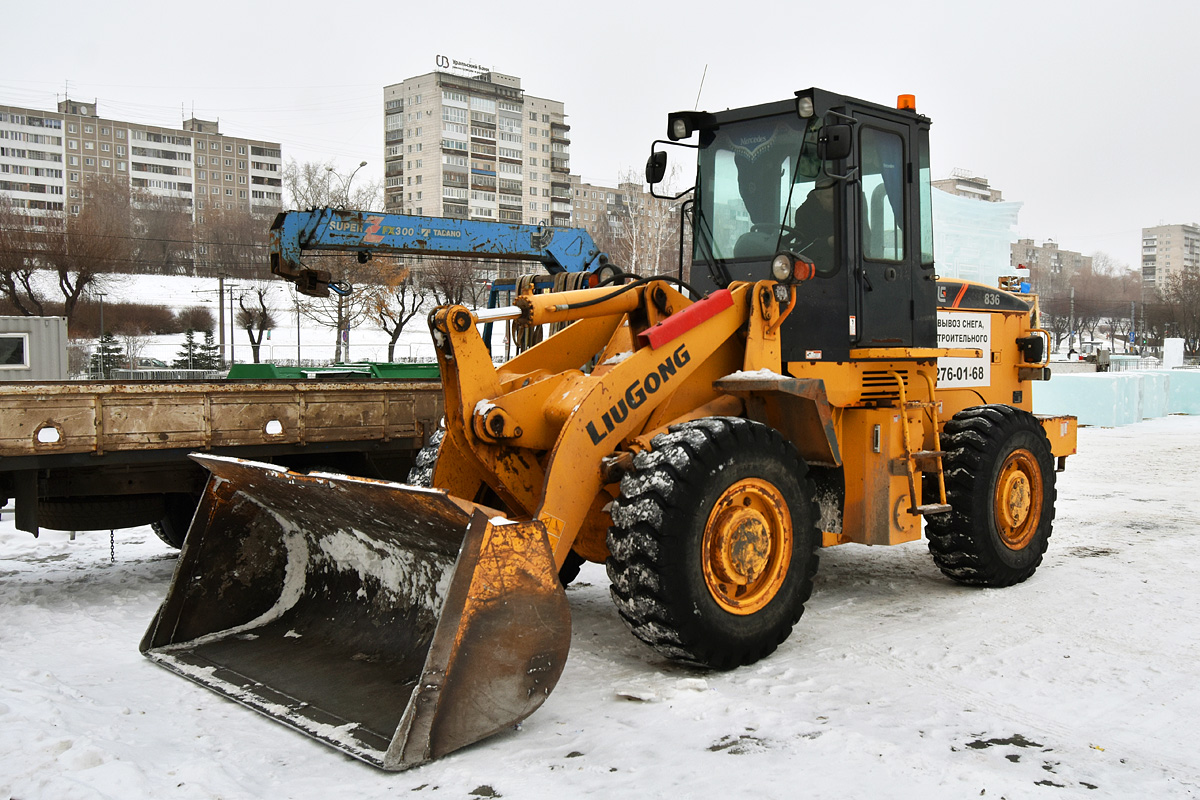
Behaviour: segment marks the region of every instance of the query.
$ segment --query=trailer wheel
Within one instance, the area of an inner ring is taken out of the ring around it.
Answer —
[[[946,423],[942,440],[947,497],[951,512],[926,516],[926,533],[934,562],[945,575],[962,584],[995,587],[1009,586],[1027,580],[1038,568],[1051,536],[1056,496],[1054,464],[1049,442],[1038,420],[1027,412],[1004,405],[988,405],[963,410]]]
[[[636,455],[633,470],[623,478],[607,539],[611,555],[607,562],[614,604],[634,635],[669,658],[718,669],[731,669],[764,658],[788,637],[810,594],[818,562],[815,494],[806,466],[791,444],[769,426],[739,418],[714,417],[680,424],[652,440],[653,450]]]
[[[199,502],[199,498],[193,495],[185,493],[170,493],[165,496],[165,508],[163,516],[158,521],[151,523],[151,527],[155,534],[166,544],[177,549],[181,549]]]

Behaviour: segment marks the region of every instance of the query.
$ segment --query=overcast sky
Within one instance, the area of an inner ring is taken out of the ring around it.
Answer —
[[[4,66],[0,73],[0,103],[51,109],[69,84],[72,98],[97,102],[102,116],[174,127],[186,116],[220,120],[222,133],[281,141],[285,160],[332,161],[346,173],[365,159],[364,175],[380,180],[383,166],[383,86],[434,70],[438,54],[519,76],[528,94],[564,101],[571,126],[571,169],[590,182],[612,184],[622,171],[643,165],[652,139],[664,136],[666,112],[695,107],[712,110],[784,99],[810,85],[888,104],[900,93],[915,93],[919,111],[933,119],[933,177],[946,177],[958,166],[984,176],[1010,200],[1023,201],[1016,234],[1090,254],[1100,250],[1137,267],[1142,226],[1200,221],[1197,140],[1200,129],[1200,4],[1194,0],[1066,2],[1059,0],[934,0],[831,2],[652,3],[611,0],[584,3],[450,2],[277,2],[205,0],[164,4],[70,0],[50,5],[18,0],[5,10]]]

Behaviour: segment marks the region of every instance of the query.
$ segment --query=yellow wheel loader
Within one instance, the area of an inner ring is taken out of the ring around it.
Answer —
[[[1004,587],[1032,576],[1046,549],[1054,513],[1055,474],[1075,447],[1075,420],[1032,415],[1030,381],[1049,378],[1035,295],[936,277],[931,247],[928,121],[906,95],[894,109],[811,88],[783,102],[713,113],[670,114],[667,141],[655,143],[646,171],[652,186],[662,180],[668,145],[695,148],[698,180],[685,208],[693,238],[690,276],[612,277],[591,288],[517,296],[511,306],[478,311],[451,304],[429,316],[443,381],[446,423],[413,474],[424,488],[329,474],[302,475],[267,465],[196,455],[212,472],[167,597],[141,645],[148,658],[386,770],[411,768],[511,726],[537,709],[555,685],[567,655],[571,624],[563,584],[584,560],[607,564],[613,602],[633,633],[666,657],[705,668],[732,669],[766,657],[785,640],[803,612],[823,546],[902,544],[927,535],[934,562],[949,578],[967,584]],[[501,321],[528,328],[570,323],[506,363],[495,365],[479,326]],[[364,253],[384,247],[389,226],[377,214],[360,225],[337,211],[340,248]],[[330,276],[281,259],[272,268],[310,292],[323,292]]]

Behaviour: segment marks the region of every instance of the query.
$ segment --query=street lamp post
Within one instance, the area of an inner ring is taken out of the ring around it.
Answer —
[[[232,367],[236,359],[236,347],[235,343],[236,337],[236,320],[234,312],[234,289],[240,288],[239,285],[233,284],[228,285],[229,292],[230,336],[230,366]]]
[[[368,162],[364,160],[343,180],[340,207],[346,207],[350,203],[349,193],[349,189],[353,179],[358,171],[363,167],[367,165]],[[342,177],[332,166],[328,166],[325,170],[335,177],[341,179]]]
[[[102,291],[98,291],[94,293],[99,299],[99,326],[98,347],[101,375],[102,380],[106,378],[106,373],[103,347],[104,325],[104,297],[108,294]]]

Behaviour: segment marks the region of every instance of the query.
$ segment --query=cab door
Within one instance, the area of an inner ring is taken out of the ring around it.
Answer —
[[[864,111],[857,111],[857,186],[851,185],[851,214],[855,215],[858,257],[851,278],[851,292],[856,299],[859,312],[857,347],[910,347],[914,345],[914,282],[920,278],[920,229],[912,180],[911,127]]]

